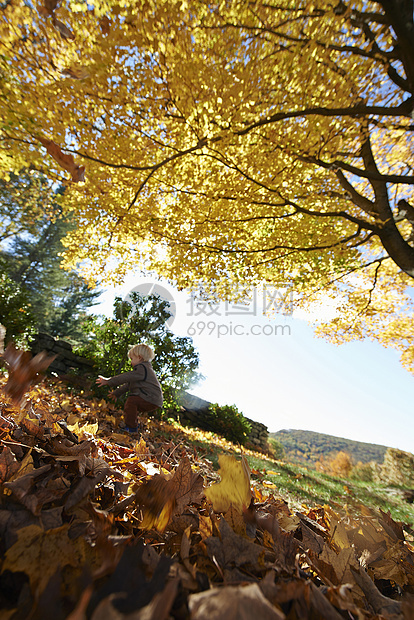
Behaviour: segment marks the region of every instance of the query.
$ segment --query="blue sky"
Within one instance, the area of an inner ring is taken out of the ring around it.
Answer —
[[[414,452],[414,425],[412,421],[412,410],[414,399],[414,377],[401,367],[398,353],[370,341],[348,343],[338,347],[314,336],[312,328],[305,319],[276,313],[272,319],[262,316],[259,296],[255,307],[253,301],[244,308],[233,305],[197,305],[186,292],[176,292],[171,286],[162,283],[176,302],[175,318],[171,326],[172,331],[181,336],[191,335],[200,356],[200,371],[206,379],[188,390],[192,393],[211,402],[236,405],[247,417],[263,423],[272,431],[290,428],[315,431],[365,442],[380,444]],[[136,286],[150,280],[132,276],[122,287],[106,291],[102,298],[102,305],[93,307],[92,312],[112,315],[112,305],[115,295],[125,296]]]

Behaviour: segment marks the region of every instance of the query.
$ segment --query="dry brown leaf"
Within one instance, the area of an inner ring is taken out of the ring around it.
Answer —
[[[39,439],[44,439],[44,427],[40,425],[38,420],[32,420],[26,417],[21,420],[20,425],[23,430],[29,435],[31,435]]]
[[[357,569],[358,565],[355,555],[355,550],[351,547],[342,549],[338,554],[327,545],[325,544],[324,548],[319,557],[320,560],[332,567],[336,577],[336,581],[331,579],[335,585],[340,585],[346,583],[354,583],[351,571],[351,566]]]
[[[17,478],[33,471],[34,470],[34,466],[31,448],[28,453],[24,456],[23,460],[19,464],[19,469],[10,479],[10,481],[17,479]]]
[[[110,30],[110,21],[108,17],[106,16],[104,16],[100,19],[99,24],[103,35],[105,35],[109,34]]]
[[[47,369],[56,356],[49,356],[44,352],[38,353],[34,358],[29,351],[18,350],[13,344],[9,344],[6,349],[2,357],[6,363],[9,377],[7,382],[3,389],[8,396],[17,404],[21,402],[25,393],[33,382],[39,380],[41,372]]]
[[[39,516],[44,505],[48,503],[59,499],[66,494],[68,488],[63,479],[60,478],[54,479],[55,476],[50,465],[46,465],[33,470],[18,478],[9,482],[3,483],[6,488],[13,492],[15,498],[36,516]]]
[[[372,580],[368,575],[364,568],[358,566],[356,569],[352,569],[352,573],[356,582],[361,590],[363,591],[366,600],[376,613],[380,614],[386,618],[401,618],[400,614],[401,608],[401,602],[392,599],[383,595],[378,589]]]
[[[211,589],[200,593],[189,595],[189,607],[191,615],[191,620],[259,620],[282,620],[286,617],[282,612],[275,607],[265,598],[260,589],[258,584],[255,583],[244,586],[229,586],[221,588]]]
[[[221,481],[212,485],[205,490],[206,497],[212,502],[215,512],[227,512],[232,505],[241,512],[247,509],[251,501],[250,478],[250,470],[244,455],[239,462],[234,456],[228,455],[219,455],[219,462],[220,466],[219,473],[221,477]]]
[[[48,448],[52,454],[55,454],[61,456],[69,456],[73,457],[90,456],[93,446],[93,441],[83,441],[79,444],[75,444],[69,440],[65,438],[59,437],[52,437],[48,443]]]
[[[54,27],[58,30],[64,39],[74,40],[75,36],[71,30],[62,22],[54,16],[53,17],[53,23]]]
[[[167,480],[160,474],[156,474],[146,483],[141,486],[136,493],[136,500],[143,509],[144,518],[141,523],[141,527],[145,529],[150,529],[154,528],[161,532],[165,529],[173,514],[181,514],[184,509],[192,502],[198,502],[201,500],[203,488],[203,479],[199,474],[192,472],[189,458],[183,458],[171,479]]]
[[[47,151],[57,163],[71,174],[72,181],[77,182],[81,182],[85,181],[85,166],[80,166],[75,164],[73,156],[69,154],[64,154],[59,146],[53,141],[39,137],[38,139],[41,144],[45,147]]]
[[[0,455],[0,483],[8,482],[6,481],[13,479],[13,476],[19,471],[20,467],[20,463],[16,460],[15,456],[8,446],[4,446],[2,451]]]
[[[264,555],[264,548],[239,535],[234,532],[222,516],[218,524],[221,540],[216,535],[205,540],[209,557],[214,559],[222,568],[228,568],[246,566],[244,565],[257,567]]]
[[[401,522],[397,522],[392,519],[390,512],[386,513],[379,509],[382,518],[379,519],[379,522],[383,528],[391,538],[395,541],[399,540],[404,542],[405,538],[403,529],[403,525]]]
[[[43,4],[44,6],[45,11],[48,15],[52,16],[57,7],[58,7],[60,0],[44,0]]]
[[[76,485],[71,491],[65,502],[65,510],[68,512],[72,510],[78,504],[87,497],[90,492],[106,477],[110,469],[107,463],[102,459],[90,459],[94,465],[91,469],[88,476],[82,476]],[[90,476],[90,472],[94,474],[93,478]]]
[[[341,520],[332,516],[330,524],[330,537],[331,543],[338,551],[349,548],[350,544],[346,530]]]
[[[369,572],[373,571],[374,579],[383,579],[392,580],[402,588],[410,582],[414,585],[414,568],[412,560],[409,556],[411,555],[408,549],[400,543],[396,543],[383,553],[380,558],[372,562],[368,561]]]
[[[228,510],[224,515],[224,518],[236,534],[238,534],[242,536],[246,536],[246,524],[242,514],[231,504]]]
[[[191,536],[192,527],[190,525],[183,533],[181,540],[180,553],[181,558],[185,567],[193,578],[194,579],[196,578],[197,566],[190,563]]]
[[[176,513],[180,514],[190,503],[200,503],[203,495],[203,479],[201,475],[192,471],[191,464],[189,458],[187,457],[181,459],[180,463],[169,483],[171,487],[171,493],[174,494],[176,505]]]

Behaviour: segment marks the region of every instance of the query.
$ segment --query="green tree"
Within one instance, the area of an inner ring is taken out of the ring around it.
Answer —
[[[125,301],[118,297],[115,299],[113,318],[91,315],[83,320],[83,329],[87,342],[76,349],[79,354],[87,356],[94,361],[101,374],[111,376],[130,370],[131,366],[127,355],[130,348],[139,342],[143,342],[153,347],[156,356],[152,364],[163,388],[166,408],[175,406],[175,392],[185,389],[202,378],[198,372],[199,358],[190,338],[176,336],[168,329],[166,322],[170,317],[169,303],[156,295],[142,296],[135,292],[131,292],[130,301]]]
[[[70,217],[63,216],[57,201],[60,193],[53,192],[40,174],[24,173],[18,177],[13,175],[9,193],[4,183],[0,185],[0,208],[3,218],[1,229],[3,242],[0,254],[0,271],[17,285],[19,291],[23,294],[36,330],[46,332],[52,335],[74,339],[80,338],[82,334],[79,323],[87,308],[93,304],[100,291],[89,289],[85,281],[74,270],[66,271],[61,267],[63,247],[62,240],[73,226]],[[13,301],[17,303],[17,296]]]
[[[4,273],[0,273],[0,322],[6,329],[5,343],[12,340],[18,345],[23,345],[29,336],[35,332],[35,320],[32,314],[27,292],[23,290],[12,280]]]
[[[252,428],[248,421],[235,405],[220,405],[217,403],[211,403],[206,414],[207,424],[208,429],[221,435],[230,441],[244,445],[247,441]]]
[[[23,170],[18,174],[9,173],[4,179],[0,179],[0,245],[3,246],[13,240],[19,235],[37,235],[42,225],[45,214],[49,212],[54,198],[54,193],[47,178],[33,170]]]

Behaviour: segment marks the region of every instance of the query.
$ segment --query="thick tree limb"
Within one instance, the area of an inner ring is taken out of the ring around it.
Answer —
[[[368,106],[364,104],[359,104],[352,106],[340,108],[323,108],[325,107],[303,108],[302,110],[283,112],[277,113],[253,123],[243,130],[235,131],[236,135],[245,135],[254,129],[269,124],[292,118],[297,118],[303,116],[317,115],[331,117],[357,117],[373,115],[394,117],[405,116],[410,118],[414,107],[414,98],[411,97],[395,107],[375,106]]]

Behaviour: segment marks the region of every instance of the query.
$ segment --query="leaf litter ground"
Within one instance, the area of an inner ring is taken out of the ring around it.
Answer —
[[[245,455],[221,455],[217,472],[207,458],[202,458],[185,433],[165,423],[149,419],[139,439],[122,433],[119,428],[120,412],[106,402],[69,393],[61,383],[46,380],[32,387],[33,371],[29,377],[17,377],[20,387],[1,377],[3,393],[0,397],[0,476],[2,487],[0,511],[1,558],[0,619],[69,620],[158,620],[177,619],[208,620],[307,619],[414,619],[414,552],[411,526],[393,520],[389,513],[362,507],[351,514],[326,505],[296,511],[277,495],[274,483],[253,481]],[[241,451],[223,441],[223,448]]]

